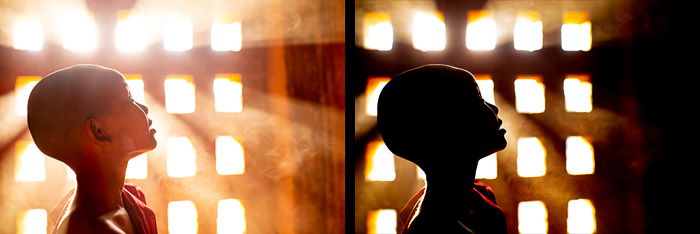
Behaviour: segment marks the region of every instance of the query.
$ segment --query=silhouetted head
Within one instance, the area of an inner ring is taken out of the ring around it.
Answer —
[[[153,135],[155,131],[150,129],[151,120],[147,118],[148,109],[133,100],[123,75],[115,70],[95,65],[76,65],[52,73],[42,79],[34,88],[29,96],[27,117],[29,129],[36,145],[43,153],[67,164],[71,167],[83,161],[104,160],[110,162],[114,160],[126,160],[139,154],[153,149],[157,145]],[[83,158],[84,155],[98,156],[111,155],[124,158]]]
[[[382,89],[378,102],[378,126],[384,142],[393,153],[417,164],[422,168],[454,164],[473,163],[490,154],[504,149],[507,144],[504,136],[505,130],[501,129],[502,120],[497,117],[498,111],[497,107],[484,101],[473,75],[466,70],[446,65],[426,65],[402,73],[395,77]]]

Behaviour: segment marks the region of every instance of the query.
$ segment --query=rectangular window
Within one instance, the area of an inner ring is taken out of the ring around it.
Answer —
[[[592,112],[592,85],[590,82],[590,77],[587,75],[567,75],[564,81],[564,85],[565,107],[567,111],[572,112]]]
[[[27,116],[27,111],[28,99],[30,94],[32,90],[41,79],[41,76],[20,76],[16,78],[15,87],[15,113],[20,116]]]
[[[524,12],[519,12],[516,21],[514,28],[514,47],[516,50],[529,51],[533,51],[542,49],[543,43],[543,25],[538,12],[528,11]]]
[[[17,234],[47,234],[47,228],[48,222],[47,211],[44,209],[30,209],[21,212],[18,217],[17,222]]]
[[[377,116],[377,104],[380,93],[384,86],[390,81],[391,77],[370,77],[368,80],[366,89],[365,93],[366,103],[366,111],[367,115],[372,116]]]
[[[212,50],[217,51],[240,51],[242,47],[242,28],[240,20],[235,22],[227,22],[229,23],[220,22],[212,24],[211,29],[211,46]]]
[[[129,88],[130,93],[133,99],[137,102],[145,105],[146,104],[145,99],[144,84],[142,76],[138,74],[124,74],[125,78],[126,78],[126,82]]]
[[[596,233],[596,226],[595,209],[593,205],[590,200],[586,199],[578,199],[576,200],[571,200],[568,202],[568,206],[567,229],[568,233]]]
[[[539,139],[535,137],[527,137],[525,138],[519,138],[517,144],[517,172],[519,176],[524,177],[535,177],[544,176],[546,173],[546,151],[544,147]]]
[[[390,16],[386,13],[377,12],[365,13],[363,20],[364,44],[365,49],[373,50],[388,51],[392,49],[393,39],[393,29]]]
[[[563,23],[561,30],[561,41],[562,49],[566,51],[590,51],[592,42],[591,24],[588,12],[574,11],[572,12],[564,12]]]
[[[195,111],[195,86],[193,82],[193,77],[190,75],[168,75],[166,78],[164,83],[166,111],[169,113],[183,114],[187,113],[191,113]]]
[[[242,79],[240,74],[216,74],[213,84],[213,89],[215,100],[215,110],[218,112],[241,112],[243,107],[242,96],[243,88],[242,83]]]
[[[141,17],[137,15],[130,14],[130,11],[126,10],[120,10],[117,12],[118,16],[118,20],[116,28],[115,37],[116,48],[121,51],[132,52],[139,51],[143,50],[146,46],[146,40],[145,35],[147,34],[144,23]]]
[[[496,153],[490,155],[479,160],[476,172],[475,178],[478,179],[496,179],[497,177],[497,157]]]
[[[467,17],[466,40],[466,47],[471,50],[484,51],[492,50],[495,48],[497,39],[497,26],[493,18],[493,14],[489,11],[475,10],[469,10]]]
[[[382,141],[373,141],[368,143],[367,148],[367,152],[365,174],[367,181],[394,181],[396,177],[394,158],[393,154]]]
[[[495,105],[494,83],[490,75],[486,75],[478,74],[475,77],[482,96],[486,102],[488,102],[494,105]]]
[[[46,178],[46,163],[45,156],[32,141],[20,140],[15,143],[15,181],[44,181]]]
[[[216,155],[216,169],[218,174],[222,175],[226,175],[243,174],[245,170],[244,148],[237,140],[230,136],[218,136],[216,139],[215,151]]]
[[[175,234],[192,234],[198,232],[198,222],[197,220],[198,216],[197,209],[195,205],[192,201],[173,201],[168,203],[167,213],[168,233]]]
[[[187,137],[172,137],[168,139],[167,148],[167,172],[168,176],[173,177],[190,177],[195,175],[197,170],[196,161],[196,152],[193,145]]]
[[[369,211],[367,218],[367,226],[369,234],[393,234],[397,233],[397,214],[396,210],[390,209],[381,209]]]
[[[518,227],[519,233],[523,233],[527,234],[532,233],[547,233],[548,229],[548,216],[547,209],[544,203],[540,201],[527,201],[518,203]]]
[[[63,15],[63,22],[61,30],[62,32],[62,40],[64,49],[76,52],[83,52],[95,50],[97,45],[97,32],[96,25],[91,15],[87,13],[81,13],[71,12]]]
[[[193,26],[191,20],[180,16],[171,15],[165,23],[164,35],[163,40],[164,49],[168,51],[176,51],[180,52],[192,49],[193,45]]]
[[[444,50],[446,43],[446,32],[443,15],[439,12],[433,12],[429,13],[423,12],[418,12],[414,14],[412,28],[412,40],[414,48],[423,51],[439,51]]]
[[[24,18],[20,18],[15,20],[13,28],[13,48],[19,50],[39,51],[43,49],[44,37],[43,28],[41,22],[37,19]]]
[[[595,167],[594,151],[592,146],[589,142],[585,137],[577,136],[571,136],[566,138],[566,169],[568,173],[572,175],[576,175],[593,174]]]
[[[126,174],[125,178],[128,179],[146,179],[148,175],[148,164],[147,153],[146,155],[145,153],[140,155],[129,160],[126,172]]]
[[[217,234],[242,234],[246,232],[246,225],[245,210],[240,200],[236,199],[226,199],[218,201],[217,216]]]
[[[515,84],[516,108],[519,113],[541,113],[545,111],[545,87],[540,76],[523,75],[516,77]]]

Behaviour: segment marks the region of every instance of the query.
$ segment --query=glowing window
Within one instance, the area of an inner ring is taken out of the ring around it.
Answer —
[[[514,28],[514,48],[517,50],[529,51],[533,51],[542,49],[543,43],[543,25],[538,12],[522,12],[518,13],[518,16]]]
[[[13,36],[13,47],[18,50],[23,50],[38,51],[43,48],[43,41],[44,39],[43,28],[40,21],[36,19],[31,19],[21,18],[14,21]]]
[[[245,170],[244,149],[240,143],[237,140],[230,136],[218,136],[216,139],[216,169],[218,174],[223,175],[243,174]]]
[[[544,203],[540,201],[527,201],[525,202],[520,202],[518,205],[518,229],[520,233],[547,233],[548,229],[548,216],[547,209]]]
[[[242,47],[242,32],[241,21],[226,23],[216,23],[212,24],[211,31],[211,46],[212,50],[217,51],[240,51]]]
[[[519,138],[517,144],[517,173],[522,177],[537,177],[545,175],[546,171],[546,151],[544,147],[538,138],[535,137]]]
[[[568,202],[568,206],[567,229],[568,233],[596,233],[596,226],[595,209],[593,205],[590,200],[586,199],[578,199],[576,200],[571,200]]]
[[[477,167],[475,178],[478,179],[496,179],[497,177],[497,157],[495,153],[490,155],[479,160]]]
[[[145,101],[144,84],[142,76],[137,74],[125,74],[126,82],[129,88],[132,98],[137,102],[145,105],[146,103]]]
[[[565,107],[567,111],[572,112],[592,112],[592,84],[590,83],[590,79],[588,75],[567,75],[564,81],[564,85]]]
[[[128,11],[124,10],[120,10],[118,13],[118,22],[116,28],[115,37],[116,47],[118,50],[131,52],[135,51],[139,51],[143,50],[146,46],[146,38],[143,36],[146,35],[146,30],[142,18],[136,15],[130,15]]]
[[[176,16],[170,16],[167,20],[165,24],[164,37],[163,42],[165,50],[172,51],[184,51],[192,49],[193,45],[193,28],[191,20],[182,17]]]
[[[444,49],[446,44],[446,31],[442,13],[436,12],[429,13],[419,12],[413,16],[412,33],[412,39],[414,48],[423,51],[439,51]]]
[[[565,12],[563,23],[561,30],[562,49],[566,51],[590,51],[592,42],[591,23],[589,17],[588,12]]]
[[[386,13],[373,12],[371,13],[366,13],[363,18],[364,36],[364,48],[372,50],[388,51],[392,49],[393,43],[393,29],[390,16]]]
[[[379,210],[374,210],[369,212],[367,218],[367,226],[369,234],[384,234],[397,233],[397,214],[396,210],[390,209],[381,209]]]
[[[242,100],[242,96],[243,88],[240,74],[217,74],[214,80],[213,86],[213,90],[215,99],[215,108],[217,112],[241,112],[243,107]]]
[[[173,201],[168,203],[167,213],[168,217],[168,233],[175,234],[188,234],[197,233],[198,229],[198,222],[197,220],[198,216],[197,209],[195,205],[192,201]]]
[[[372,116],[377,116],[377,104],[380,93],[384,86],[389,82],[391,78],[387,77],[372,77],[368,79],[366,91],[366,111],[367,115]]]
[[[545,87],[541,80],[541,77],[537,76],[518,76],[515,82],[516,108],[519,113],[541,113],[545,111]]]
[[[17,221],[17,233],[22,234],[47,234],[47,211],[44,209],[30,209],[24,211],[19,214]]]
[[[594,151],[592,146],[586,138],[579,136],[571,136],[567,137],[566,144],[566,169],[569,174],[574,175],[593,174],[595,168]]]
[[[225,199],[218,202],[217,229],[217,233],[222,234],[241,234],[246,232],[246,225],[245,210],[240,200],[236,199]]]
[[[184,114],[185,113],[191,113],[195,111],[195,87],[192,76],[188,75],[168,75],[164,83],[166,111],[170,113]]]
[[[379,141],[373,141],[368,144],[367,149],[367,158],[366,156],[367,164],[365,170],[366,179],[369,181],[394,181],[396,176],[394,160],[394,155],[387,147],[383,142]]]
[[[63,47],[67,50],[77,52],[91,51],[95,49],[97,45],[97,34],[96,25],[91,16],[85,13],[68,13],[63,16],[62,35]]]
[[[467,17],[466,40],[466,47],[471,50],[485,51],[495,49],[497,38],[497,26],[493,18],[493,14],[489,11],[470,10]]]
[[[41,77],[37,76],[20,76],[16,78],[15,87],[15,113],[20,116],[27,116],[27,109],[28,99],[30,94],[32,90],[41,79]]]
[[[41,152],[33,142],[22,140],[18,140],[15,145],[15,151],[16,155],[15,160],[15,181],[44,181],[46,177],[45,155]]]
[[[173,177],[190,177],[195,175],[197,170],[196,163],[196,152],[190,140],[186,137],[172,137],[168,139],[167,152],[167,172],[168,176]]]
[[[484,100],[494,105],[495,105],[494,83],[490,75],[475,75],[476,80],[482,96]]]
[[[147,154],[143,154],[129,160],[126,172],[126,174],[125,178],[128,179],[146,179],[148,175],[148,165]]]

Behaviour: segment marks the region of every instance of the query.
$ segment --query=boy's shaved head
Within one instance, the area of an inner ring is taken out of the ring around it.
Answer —
[[[79,155],[82,147],[80,143],[81,135],[81,127],[87,120],[101,115],[109,111],[108,105],[110,97],[114,92],[114,88],[124,84],[124,79],[122,74],[115,70],[97,65],[76,65],[52,73],[42,79],[31,92],[28,101],[27,121],[29,129],[36,145],[45,154],[70,165],[74,155]]]

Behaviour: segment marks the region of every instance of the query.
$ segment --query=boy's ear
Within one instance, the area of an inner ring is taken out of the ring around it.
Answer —
[[[86,121],[87,129],[91,138],[101,142],[110,142],[111,138],[103,128],[100,123],[100,122],[92,118],[91,118]]]

